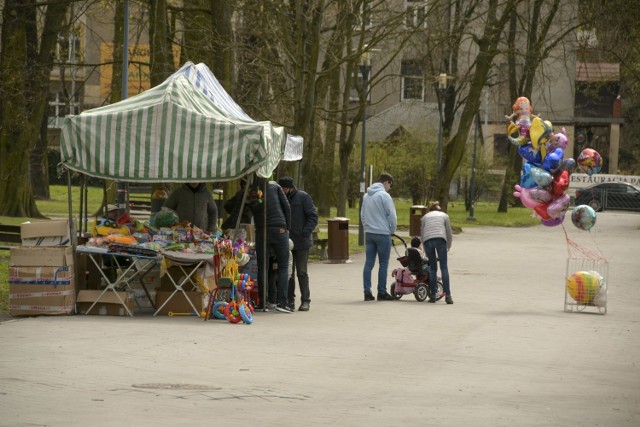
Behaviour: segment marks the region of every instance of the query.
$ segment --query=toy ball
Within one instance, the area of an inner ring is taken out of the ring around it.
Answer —
[[[594,271],[579,271],[566,278],[566,287],[569,294],[578,304],[591,304],[598,293],[600,289],[603,278],[600,274]]]
[[[579,170],[589,175],[591,175],[595,173],[599,173],[602,167],[603,160],[599,153],[593,149],[589,148],[585,148],[578,157],[577,162],[577,166]]]
[[[571,219],[573,224],[578,228],[587,231],[591,229],[595,225],[596,221],[596,212],[590,206],[584,205],[579,205],[574,208],[571,215]]]

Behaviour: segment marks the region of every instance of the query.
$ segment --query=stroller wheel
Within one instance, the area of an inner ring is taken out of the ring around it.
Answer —
[[[395,282],[390,285],[390,295],[394,297],[397,300],[401,299],[403,294],[395,292]]]
[[[440,300],[441,299],[445,296],[444,294],[442,281],[440,277],[438,277],[437,283],[436,298],[435,296],[436,301]]]
[[[419,283],[415,286],[414,295],[417,301],[421,302],[425,301],[428,295],[428,288],[426,284],[422,283]]]

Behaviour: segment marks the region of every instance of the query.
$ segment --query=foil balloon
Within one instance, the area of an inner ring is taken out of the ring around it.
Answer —
[[[513,196],[520,199],[522,203],[525,207],[533,209],[541,205],[541,203],[532,198],[529,191],[531,189],[521,187],[520,185],[515,185],[514,187],[516,191],[514,191]]]
[[[593,149],[589,148],[584,148],[582,151],[577,160],[577,166],[579,170],[585,173],[590,176],[593,174],[599,173],[602,167],[603,160],[599,153]]]
[[[548,208],[549,204],[541,204],[533,208],[538,217],[542,220],[548,220],[552,219],[548,212]]]
[[[548,171],[552,173],[556,172],[561,166],[564,154],[564,150],[560,148],[556,148],[547,154],[543,161],[543,168]]]
[[[533,109],[528,98],[524,97],[517,98],[512,107],[513,113],[506,118],[513,120],[508,126],[508,138],[511,143],[517,146],[520,145],[525,145],[529,140],[529,133],[532,122]]]
[[[563,127],[559,133],[552,133],[551,137],[547,143],[547,147],[548,151],[550,151],[555,148],[560,148],[565,150],[568,144],[568,139],[566,135],[566,131]]]
[[[534,166],[530,163],[525,163],[522,169],[522,173],[520,181],[520,186],[524,188],[531,188],[537,185],[531,173],[531,169],[536,166]]]
[[[572,223],[578,228],[582,230],[588,231],[595,225],[596,221],[596,212],[590,206],[586,205],[579,205],[574,208],[571,215]]]
[[[554,218],[547,220],[541,220],[541,223],[546,226],[550,227],[557,226],[563,223],[565,216],[566,215],[563,215],[558,218]]]
[[[550,138],[552,134],[552,124],[548,121],[544,121],[539,117],[534,117],[531,123],[529,134],[530,140],[532,145],[534,149],[540,150],[542,158],[544,159],[546,155],[547,150],[546,145]]]
[[[567,170],[563,170],[554,176],[553,180],[552,189],[552,193],[557,196],[563,195],[569,186],[570,180],[569,173]]]
[[[531,198],[540,203],[549,203],[553,198],[552,192],[547,189],[538,187],[528,188]]]
[[[518,147],[518,152],[521,157],[527,161],[538,166],[542,166],[542,158],[539,150],[534,149],[531,143],[526,144]]]
[[[549,172],[542,168],[536,167],[531,167],[530,174],[538,187],[547,187],[552,183],[553,179],[552,175]]]
[[[567,171],[572,174],[575,170],[577,165],[575,159],[571,158],[569,158],[562,161],[562,169]]]
[[[565,214],[569,206],[570,196],[566,194],[558,197],[549,203],[547,210],[547,212],[550,218],[555,218],[564,217]]]

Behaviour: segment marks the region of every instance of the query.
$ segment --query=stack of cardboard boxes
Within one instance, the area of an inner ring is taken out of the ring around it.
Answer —
[[[22,245],[11,249],[9,263],[9,314],[13,316],[58,315],[66,315],[75,313],[76,291],[74,256],[71,239],[76,234],[70,231],[68,220],[28,222],[21,225]]]

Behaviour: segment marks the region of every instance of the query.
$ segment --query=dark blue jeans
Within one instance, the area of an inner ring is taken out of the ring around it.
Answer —
[[[447,259],[447,243],[445,239],[441,238],[427,240],[424,244],[425,253],[430,262],[429,269],[429,286],[431,295],[435,295],[437,290],[437,265],[440,265],[441,274],[443,285],[443,290],[447,295],[451,295]]]
[[[267,228],[266,253],[266,259],[269,260],[269,253],[272,252],[275,257],[278,266],[277,273],[277,304],[286,305],[288,293],[288,271],[289,249],[289,234],[287,230],[281,233],[282,228],[276,227]],[[261,302],[265,302],[264,294],[265,285],[267,285],[264,275],[264,268],[265,252],[263,230],[256,230],[256,247],[258,267],[258,283],[260,298]],[[269,301],[275,304],[276,301]]]
[[[371,280],[372,272],[377,257],[379,262],[377,290],[378,294],[382,294],[387,293],[386,284],[391,246],[391,236],[389,235],[366,233],[365,245],[366,253],[366,259],[363,271],[363,286],[365,294],[371,294],[372,283]]]
[[[301,302],[310,302],[310,292],[308,270],[308,261],[309,249],[292,249],[293,263],[293,270],[291,278],[289,279],[288,296],[289,304],[295,304],[295,278],[297,277],[299,285],[301,297]]]

